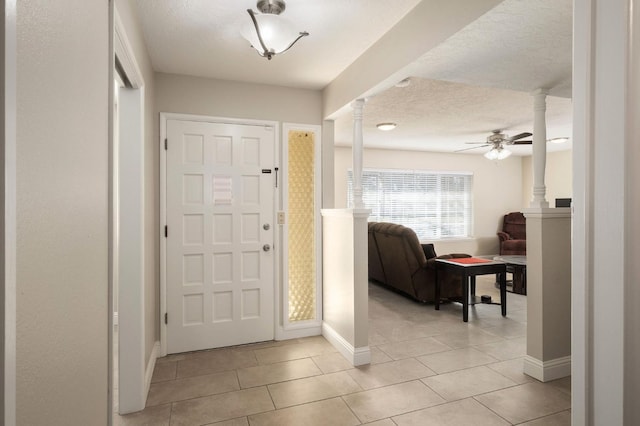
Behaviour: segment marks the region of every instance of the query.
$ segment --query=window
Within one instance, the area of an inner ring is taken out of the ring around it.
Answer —
[[[398,223],[413,229],[420,240],[430,240],[450,238],[466,238],[472,236],[472,174],[463,172],[441,172],[383,169],[364,169],[362,182],[364,205],[372,211],[369,221]],[[353,172],[348,170],[348,203],[351,203],[353,187]]]

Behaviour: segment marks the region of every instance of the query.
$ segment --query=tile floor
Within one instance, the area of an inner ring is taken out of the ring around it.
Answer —
[[[463,323],[460,304],[444,304],[439,312],[431,305],[420,304],[370,283],[370,344],[372,355],[372,364],[354,369],[322,336],[167,356],[157,361],[145,411],[124,416],[114,415],[114,425],[222,425],[226,426],[255,425],[353,425],[368,424],[380,426],[407,425],[542,425],[557,426],[570,425],[570,377],[547,383],[541,383],[521,373],[526,341],[526,297],[508,293],[508,318],[501,318],[499,306],[481,305],[471,308],[469,323]],[[490,278],[479,278],[477,294],[491,294],[495,301],[499,296]]]

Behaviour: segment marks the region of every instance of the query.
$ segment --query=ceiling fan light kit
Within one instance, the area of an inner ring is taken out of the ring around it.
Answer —
[[[297,32],[293,23],[280,15],[286,8],[285,0],[259,0],[256,7],[260,13],[257,13],[250,9],[246,9],[251,19],[251,23],[248,23],[242,28],[241,33],[257,51],[261,56],[265,57],[270,61],[275,55],[284,53],[292,47],[301,38],[309,35],[307,31]]]
[[[491,150],[484,154],[485,158],[489,159],[490,160],[500,160],[505,159],[510,156],[512,152],[502,147],[497,147],[499,148],[492,148]]]
[[[512,152],[504,148],[505,145],[515,145],[532,144],[531,140],[523,141],[520,139],[532,136],[532,133],[524,132],[511,137],[505,134],[500,130],[493,130],[491,135],[486,138],[486,142],[467,142],[467,144],[477,144],[481,146],[468,148],[456,151],[457,152],[466,151],[472,149],[491,146],[491,150],[484,154],[487,159],[494,160],[501,160],[510,156]]]
[[[375,126],[380,130],[385,131],[389,131],[395,129],[397,126],[397,124],[392,122],[389,122],[385,123],[379,123]]]

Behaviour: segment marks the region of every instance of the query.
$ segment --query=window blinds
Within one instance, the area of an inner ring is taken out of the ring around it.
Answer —
[[[431,240],[449,238],[463,238],[472,236],[472,174],[463,172],[439,172],[408,170],[382,169],[364,169],[363,174],[363,200],[366,208],[373,210],[369,221],[398,223],[413,229],[420,240]],[[353,172],[348,170],[348,203],[351,203],[353,188]]]

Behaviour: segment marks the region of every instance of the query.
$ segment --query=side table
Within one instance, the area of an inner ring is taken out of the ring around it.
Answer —
[[[435,264],[436,276],[435,309],[439,311],[440,299],[440,282],[438,279],[439,271],[447,271],[461,276],[463,284],[463,321],[468,323],[468,306],[478,303],[477,298],[475,295],[476,281],[475,277],[478,275],[495,274],[499,277],[500,289],[500,303],[502,316],[506,316],[507,311],[506,296],[506,263],[498,261],[471,257],[469,258],[447,259],[437,259]]]
[[[504,255],[502,256],[495,256],[493,260],[504,262],[506,265],[506,272],[513,274],[513,279],[512,292],[519,294],[526,295],[526,266],[527,264],[525,255]]]

